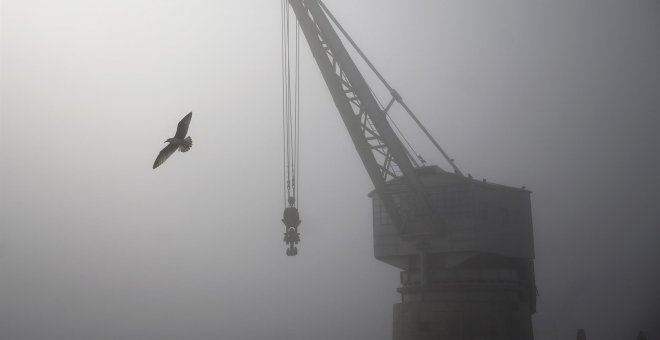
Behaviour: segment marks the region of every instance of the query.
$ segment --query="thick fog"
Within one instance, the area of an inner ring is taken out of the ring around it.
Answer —
[[[68,340],[267,339],[272,340],[391,339],[393,304],[398,302],[399,270],[373,258],[370,182],[304,39],[301,43],[301,151],[300,188],[301,240],[298,257],[286,257],[281,216],[283,208],[280,1],[130,0],[3,0],[1,4],[0,237],[0,340]],[[333,13],[464,172],[489,181],[532,189],[538,311],[533,317],[537,340],[574,339],[578,328],[585,328],[588,339],[631,340],[643,329],[651,339],[660,339],[660,153],[660,2],[653,0],[464,1],[326,0]],[[177,121],[193,110],[189,134],[195,142],[190,152],[175,154],[157,170],[150,168],[165,139],[174,136]],[[411,138],[427,161],[448,168],[418,132],[410,131]]]

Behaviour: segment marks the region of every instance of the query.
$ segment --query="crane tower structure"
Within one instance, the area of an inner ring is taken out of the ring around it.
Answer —
[[[393,338],[399,340],[445,339],[450,340],[484,339],[501,340],[533,340],[531,317],[536,308],[536,292],[533,263],[534,256],[530,196],[529,191],[465,177],[441,148],[432,140],[448,161],[453,171],[446,171],[436,166],[419,166],[407,150],[387,120],[387,111],[396,103],[402,105],[422,127],[398,93],[389,86],[375,69],[376,74],[390,90],[392,97],[386,108],[381,106],[346,49],[335,27],[339,29],[365,60],[369,66],[373,67],[320,0],[288,0],[345,125],[375,189],[370,195],[373,205],[374,254],[376,258],[401,269],[400,303],[394,305]]]

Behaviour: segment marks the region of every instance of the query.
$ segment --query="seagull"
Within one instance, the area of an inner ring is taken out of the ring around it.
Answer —
[[[169,144],[161,150],[156,159],[153,165],[153,170],[159,166],[166,160],[178,149],[182,152],[187,152],[192,146],[192,140],[190,136],[186,137],[187,132],[189,127],[192,116],[192,112],[190,112],[178,123],[177,130],[173,138],[169,138],[164,142]]]

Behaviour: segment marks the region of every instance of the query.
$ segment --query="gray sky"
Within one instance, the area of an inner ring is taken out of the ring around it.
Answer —
[[[0,338],[10,340],[237,339],[390,339],[393,304],[397,302],[398,270],[373,259],[369,193],[371,185],[304,41],[302,47],[301,245],[298,257],[286,257],[282,240],[280,12],[279,1],[125,0],[74,1],[3,0],[1,4],[0,233]],[[327,0],[327,5],[464,171],[493,182],[532,189],[539,307],[534,319],[536,339],[572,339],[578,327],[586,328],[589,339],[632,339],[641,328],[660,340],[660,220],[658,135],[660,104],[660,4],[657,0],[459,1]],[[175,155],[156,171],[150,168],[165,139],[173,135],[177,121],[190,111],[194,113],[189,133],[195,142],[191,152]],[[418,150],[430,161],[444,165],[430,147],[420,142]]]

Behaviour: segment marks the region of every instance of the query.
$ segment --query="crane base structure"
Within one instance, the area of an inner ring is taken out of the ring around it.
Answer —
[[[496,265],[489,265],[485,263],[494,260],[489,258],[484,258],[451,268],[434,268],[428,280],[427,287],[422,288],[419,279],[419,271],[405,271],[401,273],[402,285],[398,290],[403,302],[394,305],[393,332],[393,340],[469,339],[520,340],[533,339],[531,316],[533,312],[530,302],[529,290],[525,286],[525,279],[520,277],[519,273],[529,273],[525,263],[502,261]]]
[[[436,214],[433,224],[422,230],[412,230],[401,236],[393,226],[376,193],[372,193],[374,220],[374,253],[376,258],[403,270],[400,275],[401,286],[398,290],[402,301],[394,306],[393,340],[463,340],[480,339],[503,340],[533,340],[531,317],[536,310],[536,288],[534,278],[530,191],[477,180],[447,172],[435,167],[417,169]],[[396,181],[389,181],[389,189],[403,206],[410,196],[407,187]]]

